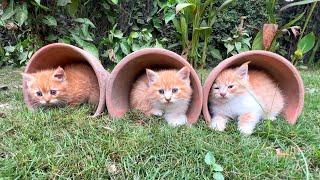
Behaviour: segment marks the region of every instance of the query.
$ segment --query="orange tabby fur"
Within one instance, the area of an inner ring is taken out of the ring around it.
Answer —
[[[216,130],[223,131],[228,118],[232,119],[237,118],[238,120],[239,129],[242,133],[251,134],[253,129],[258,121],[263,118],[275,119],[277,115],[281,112],[284,106],[284,99],[280,89],[272,79],[265,73],[261,71],[252,70],[248,71],[248,63],[244,63],[241,67],[234,69],[229,69],[225,70],[219,74],[215,81],[211,91],[211,99],[212,108],[211,110],[214,115],[212,119],[211,127]]]
[[[192,92],[189,76],[190,72],[186,66],[179,71],[175,70],[163,70],[155,72],[147,69],[146,74],[142,75],[134,84],[130,96],[130,104],[131,108],[140,110],[147,115],[164,115],[169,124],[176,125],[180,125],[179,120],[183,125],[182,121],[186,121],[185,115],[188,108],[189,102],[191,98]],[[159,91],[164,90],[164,92],[162,95]],[[173,93],[173,92],[176,87],[177,92]]]
[[[99,86],[98,81],[94,72],[91,67],[85,64],[71,64],[73,65],[68,65],[63,68],[59,67],[55,69],[42,70],[38,72],[29,74],[27,73],[23,73],[23,77],[27,82],[28,90],[27,90],[32,99],[34,106],[47,106],[66,105],[64,104],[72,105],[76,105],[88,102],[95,105],[99,104]],[[41,96],[38,94],[41,93]]]

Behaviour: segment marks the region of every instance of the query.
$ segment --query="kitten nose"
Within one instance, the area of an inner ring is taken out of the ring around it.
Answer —
[[[168,98],[166,98],[164,99],[168,102],[170,102],[171,98],[172,97]]]
[[[220,93],[220,96],[225,97],[226,95],[226,93]]]

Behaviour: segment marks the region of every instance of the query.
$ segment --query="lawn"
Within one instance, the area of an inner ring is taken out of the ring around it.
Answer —
[[[0,179],[8,177],[9,179],[18,178],[28,179],[33,178],[45,179],[64,178],[91,179],[104,178],[113,179],[212,179],[214,171],[204,162],[205,153],[213,152],[217,163],[223,166],[223,174],[226,179],[306,179],[320,179],[320,71],[312,71],[302,72],[303,79],[306,87],[305,108],[296,125],[292,126],[280,118],[275,121],[265,121],[258,126],[254,134],[248,137],[240,135],[236,128],[235,123],[231,123],[226,132],[219,133],[209,130],[201,118],[198,123],[190,127],[171,128],[160,118],[148,119],[136,113],[129,113],[124,119],[112,120],[106,115],[95,119],[87,117],[93,110],[88,106],[83,106],[72,108],[53,109],[49,111],[29,111],[23,101],[21,86],[20,69],[2,68],[0,72],[0,85],[7,85],[9,90],[0,90]]]

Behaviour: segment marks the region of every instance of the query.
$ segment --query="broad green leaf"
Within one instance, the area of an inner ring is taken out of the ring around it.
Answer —
[[[21,27],[26,20],[27,20],[28,16],[27,4],[25,2],[24,4],[16,9],[16,13],[15,18],[18,24],[18,26],[20,26]]]
[[[120,42],[120,47],[122,51],[125,55],[128,55],[130,52],[130,48],[128,44],[124,41],[125,42]]]
[[[215,58],[219,60],[222,60],[223,59],[221,54],[219,50],[214,48],[213,47],[210,51],[210,52],[214,59]]]
[[[15,48],[15,46],[6,46],[4,47],[3,47],[6,52],[11,52],[9,53],[14,52]]]
[[[15,11],[8,10],[7,9],[1,17],[2,22],[3,21],[7,20],[12,17],[15,13]]]
[[[305,12],[304,12],[300,14],[289,22],[281,27],[281,30],[290,28],[292,26],[304,16]]]
[[[114,35],[114,37],[121,39],[123,37],[123,33],[119,30],[115,30]]]
[[[57,6],[65,6],[69,3],[71,3],[71,0],[57,0]]]
[[[261,50],[265,49],[263,47],[263,34],[261,29],[257,34],[253,41],[252,46],[252,50]]]
[[[178,5],[177,3],[176,10],[176,14],[177,14],[183,9],[188,7],[192,7],[194,9],[195,8],[195,4],[189,3],[179,3]]]
[[[181,27],[179,21],[176,19],[171,20],[173,21],[174,27],[177,29],[175,30],[181,34]]]
[[[152,19],[153,25],[154,27],[158,29],[161,28],[161,23],[160,25],[161,21],[158,19],[160,18],[154,18]]]
[[[55,18],[52,16],[44,16],[43,20],[42,21],[43,23],[49,26],[57,26],[57,22]]]
[[[91,54],[97,58],[99,58],[99,52],[95,45],[91,43],[85,42],[83,44],[84,51],[85,49],[86,51],[91,53]]]
[[[216,172],[213,174],[213,178],[216,180],[224,180],[224,176],[223,175],[221,172]]]
[[[95,26],[89,19],[85,18],[78,18],[73,21],[75,21],[81,23],[86,24],[93,28],[95,28]]]
[[[221,165],[217,164],[213,164],[212,166],[214,171],[221,172],[223,171],[223,167]]]
[[[70,39],[66,38],[61,38],[57,41],[60,43],[62,43],[71,44]]]
[[[235,47],[238,53],[240,53],[241,49],[241,42],[236,42],[235,45]]]
[[[142,49],[140,48],[142,47],[138,44],[134,43],[132,45],[132,50],[135,51]]]
[[[157,41],[159,40],[157,38],[156,41],[155,47],[159,48],[163,48],[163,44],[162,46],[161,42]]]
[[[166,13],[164,17],[165,23],[166,24],[175,18],[175,13],[171,11],[170,11]]]
[[[138,32],[134,32],[134,31],[130,33],[129,37],[134,38],[132,39],[138,38],[139,35]]]
[[[300,40],[299,41],[297,45],[298,49],[300,49],[304,55],[306,53],[312,49],[315,43],[316,38],[315,37],[314,33],[312,32],[306,35]]]
[[[79,5],[79,1],[81,0],[72,0],[71,4],[68,4],[68,11],[71,16],[75,17],[77,13]]]
[[[83,40],[74,33],[71,33],[72,37],[76,42],[79,46],[83,47],[85,43],[85,41]]]
[[[251,39],[251,37],[247,38],[242,39],[243,44],[244,43],[249,47],[251,47],[250,41]]]
[[[58,38],[59,37],[53,34],[49,34],[46,38],[47,41],[52,42],[57,40]]]
[[[41,5],[41,0],[35,0],[35,2],[39,5]]]
[[[304,5],[315,2],[319,2],[320,0],[304,0],[302,1],[294,2],[287,5],[281,8],[280,11],[282,11],[288,8],[296,6]]]
[[[111,0],[114,4],[118,4],[118,0]]]
[[[207,165],[211,165],[215,164],[215,160],[214,156],[211,152],[207,152],[207,154],[205,156],[205,162]]]
[[[18,59],[20,64],[22,64],[27,61],[28,56],[28,52],[27,51],[19,53]]]
[[[230,44],[227,44],[226,46],[227,50],[227,54],[228,54],[232,51],[234,50],[235,46]]]
[[[224,2],[218,9],[218,11],[221,11],[229,7],[235,0],[228,0],[224,1]]]

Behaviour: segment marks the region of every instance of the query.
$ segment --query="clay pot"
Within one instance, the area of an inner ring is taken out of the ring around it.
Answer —
[[[31,58],[26,66],[25,73],[33,73],[43,69],[47,69],[56,68],[59,66],[63,66],[68,64],[77,63],[87,63],[91,66],[95,73],[97,77],[99,85],[100,91],[100,98],[98,106],[93,116],[97,116],[101,114],[105,109],[105,92],[106,84],[109,74],[103,67],[98,59],[89,53],[77,47],[70,45],[62,43],[54,43],[43,47],[36,52]],[[31,104],[30,98],[27,93],[26,81],[24,79],[23,84],[23,88],[24,100],[29,108],[33,108]]]
[[[212,70],[205,82],[203,89],[204,98],[203,101],[203,114],[206,121],[208,124],[211,120],[211,116],[209,112],[208,101],[210,91],[213,83],[219,73],[223,70],[232,67],[240,66],[243,62],[251,61],[249,65],[249,69],[255,69],[262,70],[268,73],[277,83],[281,89],[285,97],[286,105],[282,113],[285,119],[291,124],[296,123],[297,119],[301,112],[303,107],[304,99],[304,89],[303,82],[299,73],[295,67],[285,58],[277,54],[271,52],[259,50],[254,50],[241,53],[231,57],[223,61],[216,67]]]
[[[190,79],[193,90],[193,96],[187,114],[189,124],[192,124],[196,122],[201,112],[202,102],[202,89],[200,81],[198,75],[188,62],[179,55],[171,51],[159,48],[147,48],[132,53],[128,55],[123,59],[120,62],[113,70],[109,79],[106,96],[106,100],[108,108],[108,111],[111,117],[118,118],[123,116],[129,109],[129,96],[133,84],[140,75],[144,73],[146,68],[153,69],[163,69],[174,68],[179,69],[185,66],[189,67],[191,71]]]

